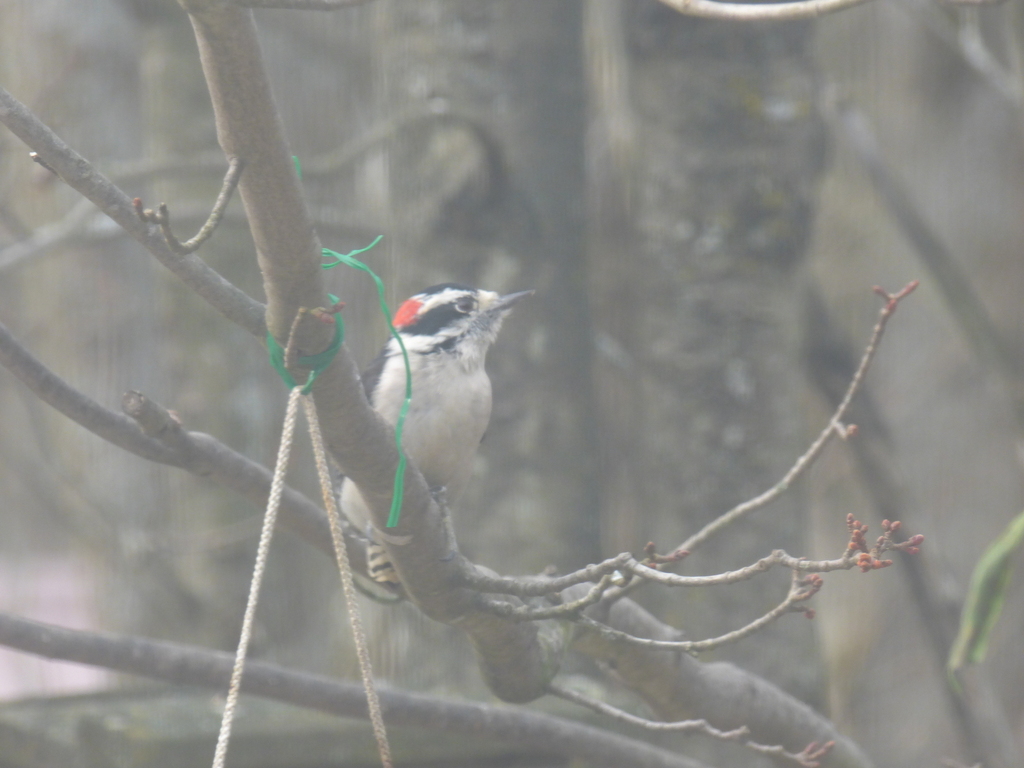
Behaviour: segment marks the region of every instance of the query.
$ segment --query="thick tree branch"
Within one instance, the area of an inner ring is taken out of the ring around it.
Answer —
[[[703,764],[642,742],[561,718],[518,709],[463,702],[381,688],[381,704],[389,724],[437,729],[452,733],[483,735],[508,742],[525,743],[552,754],[586,759],[591,764],[616,768],[626,765],[642,768],[705,768]],[[78,631],[32,621],[0,613],[0,645],[53,659],[72,661],[167,681],[176,684],[224,690],[230,677],[233,660],[231,654],[133,637]],[[252,660],[246,666],[242,687],[245,692],[346,717],[367,718],[365,694],[361,686]]]
[[[132,417],[116,413],[102,406],[71,386],[51,371],[19,344],[4,326],[0,323],[0,362],[39,398],[90,431],[117,446],[144,459],[180,468],[211,479],[232,489],[261,506],[265,505],[272,477],[267,469],[221,443],[210,435],[186,431],[161,408],[137,393],[127,395],[126,407]],[[291,488],[286,488],[282,498],[281,523],[328,555],[333,556],[329,527],[324,513],[308,498]],[[357,542],[350,542],[350,557],[365,572],[365,549]]]
[[[0,86],[0,121],[40,156],[42,160],[70,186],[88,199],[148,250],[167,268],[226,317],[261,338],[265,333],[262,305],[248,296],[193,254],[177,255],[169,248],[157,227],[143,223],[137,216],[131,199],[64,142],[12,95]]]

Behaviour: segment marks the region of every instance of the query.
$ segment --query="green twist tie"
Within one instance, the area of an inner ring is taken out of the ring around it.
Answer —
[[[404,424],[410,405],[412,394],[412,381],[409,357],[402,338],[393,325],[392,316],[385,300],[385,290],[382,280],[365,264],[353,257],[374,247],[383,238],[379,235],[370,245],[343,255],[326,248],[323,249],[323,256],[337,260],[322,265],[323,269],[330,269],[342,264],[365,272],[371,276],[376,283],[381,309],[393,337],[397,340],[403,356],[406,374],[406,393],[395,428],[396,444],[399,454],[399,461],[395,474],[392,505],[386,527],[391,528],[396,527],[399,522],[404,492],[404,477],[407,461],[402,448],[402,439]]]
[[[323,351],[314,355],[302,356],[297,359],[298,364],[311,370],[302,390],[303,395],[309,394],[315,380],[323,370],[328,367],[341,347],[344,337],[344,324],[341,314],[336,312],[334,315],[336,328],[334,337],[330,346]],[[285,362],[285,351],[268,330],[267,341],[271,363],[289,390],[299,386],[287,368]],[[337,296],[328,294],[332,302],[336,304],[339,300]]]

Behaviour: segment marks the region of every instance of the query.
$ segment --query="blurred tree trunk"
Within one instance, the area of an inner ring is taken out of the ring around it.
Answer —
[[[588,43],[594,123],[592,130],[589,269],[597,355],[594,368],[601,439],[601,521],[604,551],[639,550],[650,539],[667,552],[722,512],[772,486],[806,446],[801,399],[799,272],[810,227],[813,193],[824,162],[824,132],[816,110],[814,73],[808,53],[813,27],[805,23],[763,26],[711,22],[682,16],[653,1],[600,0],[588,6]],[[717,635],[748,623],[785,595],[786,580],[768,578],[701,594],[701,600],[647,589],[642,598],[663,618],[695,638]],[[748,563],[778,547],[803,552],[801,498],[791,491],[784,499],[710,540],[682,566],[689,572],[717,572]],[[752,640],[719,652],[810,700],[818,698],[819,673],[810,626],[795,617],[781,621]]]

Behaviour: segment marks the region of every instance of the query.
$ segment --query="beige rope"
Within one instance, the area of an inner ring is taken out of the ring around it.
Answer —
[[[309,428],[325,506],[327,511],[351,627],[355,642],[362,679],[367,698],[368,710],[383,767],[392,768],[390,749],[373,676],[366,638],[358,608],[356,593],[344,538],[336,499],[330,479],[325,450],[315,406],[312,397],[307,395],[302,398]]]
[[[242,676],[260,589],[284,484],[284,480],[292,446],[300,388],[296,387],[291,390],[287,406],[279,451],[272,481],[247,604],[245,611],[234,665],[213,760],[213,768],[223,768],[225,761],[235,712],[239,695]]]

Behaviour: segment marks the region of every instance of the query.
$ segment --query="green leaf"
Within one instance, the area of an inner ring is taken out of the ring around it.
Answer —
[[[978,663],[984,660],[991,634],[1001,614],[1012,572],[1012,557],[1024,540],[1024,511],[1014,518],[1001,535],[991,543],[979,560],[972,575],[968,592],[963,608],[958,635],[951,651],[947,666],[951,683],[959,690],[959,685],[954,677],[955,673],[967,663]]]

